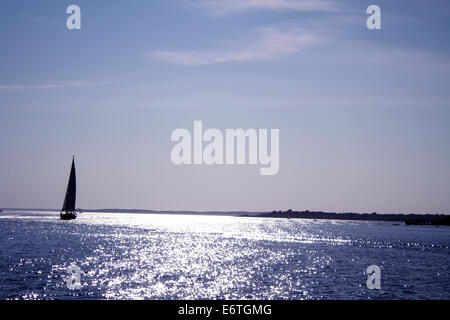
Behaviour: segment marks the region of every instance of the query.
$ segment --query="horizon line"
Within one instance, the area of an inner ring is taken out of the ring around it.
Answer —
[[[279,212],[285,213],[289,212],[296,213],[304,213],[308,212],[313,213],[344,214],[354,214],[365,215],[369,214],[384,215],[450,215],[450,213],[417,213],[411,212],[407,213],[403,212],[395,213],[381,213],[373,211],[374,212],[336,212],[316,210],[311,210],[307,209],[303,210],[296,210],[292,209],[282,210],[257,211],[241,210],[174,210],[168,209],[164,210],[146,209],[140,209],[134,208],[130,209],[118,208],[104,208],[94,209],[78,208],[75,210],[85,212],[100,212],[110,213],[107,211],[115,211],[120,214],[122,210],[124,214],[125,213],[137,213],[141,212],[156,213],[199,213],[203,214],[210,213],[242,213],[255,214]],[[19,210],[52,211],[61,211],[61,209],[43,208],[0,208],[0,210]]]

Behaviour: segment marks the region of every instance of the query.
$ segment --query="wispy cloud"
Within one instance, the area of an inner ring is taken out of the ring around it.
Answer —
[[[215,13],[220,14],[232,12],[237,12],[255,9],[276,10],[305,11],[335,11],[337,7],[336,3],[328,0],[200,0],[198,4]]]
[[[89,82],[83,81],[62,81],[58,82],[45,84],[27,85],[5,84],[0,84],[0,89],[6,90],[29,89],[47,89],[58,88],[79,87],[96,86],[102,84],[100,83]]]
[[[295,29],[283,30],[275,28],[264,28],[260,30],[260,36],[259,40],[255,42],[234,50],[217,50],[195,51],[161,51],[159,50],[153,51],[153,55],[167,62],[177,64],[189,66],[197,66],[221,63],[253,61],[274,60],[297,54],[302,50],[319,42],[319,38],[312,33],[308,33]]]

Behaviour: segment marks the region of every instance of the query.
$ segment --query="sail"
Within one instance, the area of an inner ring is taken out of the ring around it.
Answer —
[[[63,206],[62,211],[65,212],[73,212],[75,211],[76,191],[76,180],[75,169],[74,158],[72,161],[72,165],[69,180],[67,189]]]

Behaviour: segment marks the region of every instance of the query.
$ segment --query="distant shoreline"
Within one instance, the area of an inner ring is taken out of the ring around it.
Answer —
[[[401,213],[397,214],[379,214],[374,212],[372,213],[339,213],[316,211],[295,211],[290,210],[286,211],[273,211],[270,213],[264,213],[257,215],[258,217],[277,218],[286,218],[290,219],[294,218],[303,219],[332,220],[342,220],[365,221],[402,222],[408,225],[450,225],[450,215],[442,214],[405,214]]]
[[[394,214],[362,213],[340,213],[316,211],[295,211],[291,210],[283,211],[261,212],[239,211],[188,211],[168,210],[164,211],[156,210],[134,209],[77,209],[77,211],[88,213],[126,213],[149,214],[162,214],[205,215],[229,216],[272,218],[301,219],[328,220],[372,221],[402,222],[408,225],[450,225],[450,215],[446,214],[406,214],[402,213]],[[17,211],[51,211],[58,212],[61,211],[57,209],[23,208],[0,208],[0,210]]]

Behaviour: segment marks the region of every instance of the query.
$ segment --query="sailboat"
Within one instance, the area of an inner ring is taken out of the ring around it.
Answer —
[[[76,218],[75,206],[76,198],[76,182],[75,167],[74,158],[73,156],[69,180],[65,197],[63,206],[60,215],[60,219],[65,220],[71,220]]]

